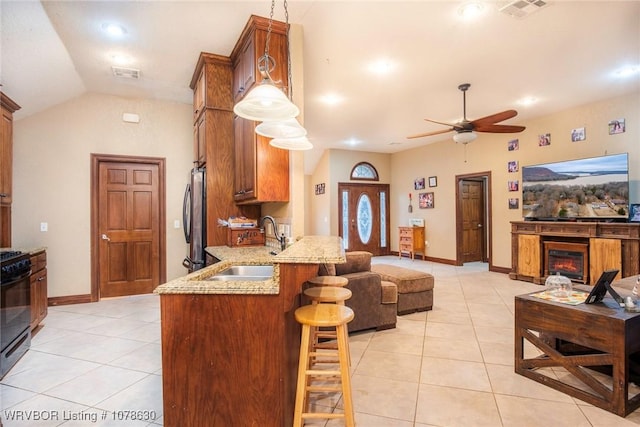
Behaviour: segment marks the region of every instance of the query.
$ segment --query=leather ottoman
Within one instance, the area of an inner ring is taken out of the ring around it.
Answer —
[[[432,310],[433,300],[434,277],[431,274],[392,265],[384,264],[371,264],[371,271],[379,273],[383,281],[387,281],[395,283],[397,287],[398,302],[397,303],[397,314],[402,315],[420,311]]]

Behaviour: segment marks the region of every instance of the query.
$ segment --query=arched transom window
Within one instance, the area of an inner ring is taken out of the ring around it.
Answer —
[[[364,180],[379,181],[379,177],[377,171],[374,166],[367,162],[360,162],[354,166],[351,172],[351,180]]]

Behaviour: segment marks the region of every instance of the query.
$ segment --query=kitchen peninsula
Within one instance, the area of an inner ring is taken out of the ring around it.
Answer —
[[[277,255],[272,255],[269,247],[253,247],[231,248],[224,246],[208,247],[207,251],[221,262],[159,286],[155,291],[160,295],[161,307],[164,426],[276,426],[283,427],[292,425],[301,328],[294,318],[294,312],[300,305],[300,295],[304,281],[317,275],[318,265],[324,263],[342,263],[346,261],[340,237],[309,236],[303,238]],[[274,265],[273,277],[266,280],[250,281],[234,280],[224,281],[207,279],[232,265]]]

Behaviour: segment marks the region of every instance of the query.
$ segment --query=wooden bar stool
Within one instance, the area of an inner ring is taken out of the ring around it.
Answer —
[[[313,286],[326,286],[343,287],[348,284],[348,279],[344,277],[338,276],[315,276],[306,282]]]
[[[354,312],[347,306],[335,304],[314,304],[300,307],[295,312],[295,318],[302,326],[302,333],[293,426],[302,427],[304,419],[327,419],[344,418],[346,427],[355,427],[348,357],[348,342],[347,325],[354,317]],[[338,369],[313,369],[316,362],[317,351],[310,351],[311,328],[335,327],[337,336],[337,343]],[[309,412],[309,392],[342,392],[344,408],[344,413]],[[339,381],[341,385],[312,385],[313,380]]]

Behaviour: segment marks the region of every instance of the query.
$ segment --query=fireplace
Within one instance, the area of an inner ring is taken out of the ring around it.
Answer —
[[[544,268],[545,276],[559,274],[567,277],[574,281],[582,283],[588,283],[588,268],[589,264],[588,257],[588,243],[582,243],[546,241],[544,244]]]

